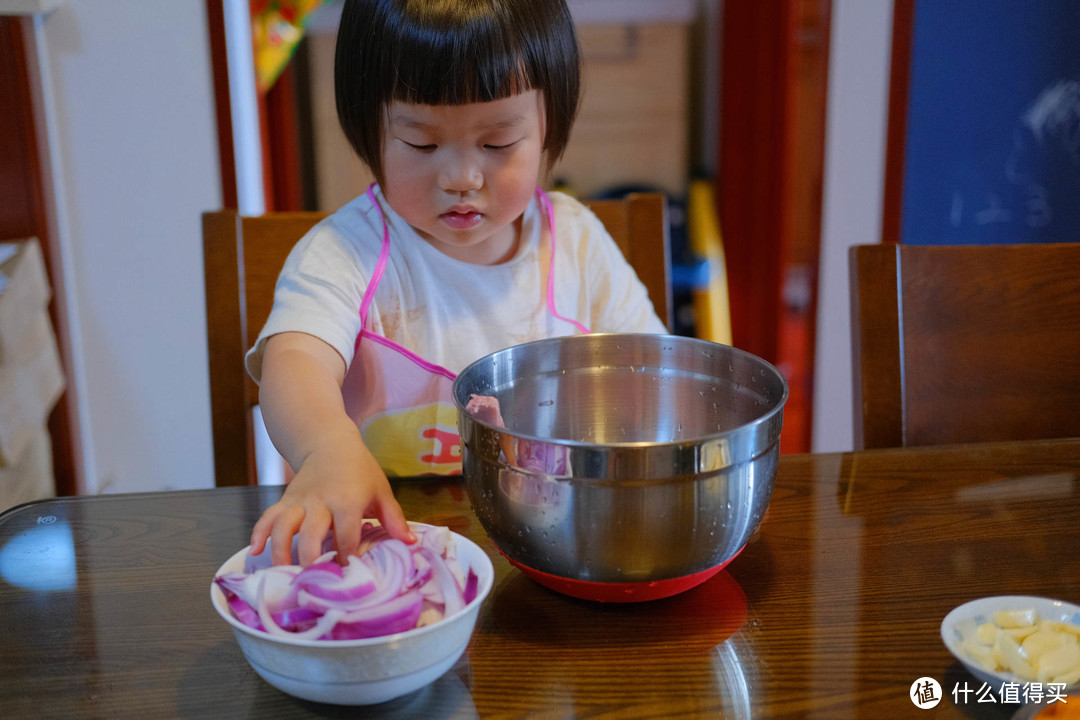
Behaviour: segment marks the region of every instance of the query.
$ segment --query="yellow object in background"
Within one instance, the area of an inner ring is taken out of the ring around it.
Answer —
[[[581,198],[574,188],[562,178],[555,178],[551,184],[550,190],[560,192],[577,199]]]
[[[692,289],[692,300],[695,322],[695,333],[699,338],[728,345],[732,345],[732,336],[726,264],[718,215],[711,181],[704,179],[694,179],[690,184],[687,206],[687,228],[689,245],[693,255],[708,262],[709,270],[709,280],[707,286]]]
[[[251,0],[250,5],[257,89],[264,94],[273,84],[286,66],[303,36],[304,26],[311,13],[327,0]]]

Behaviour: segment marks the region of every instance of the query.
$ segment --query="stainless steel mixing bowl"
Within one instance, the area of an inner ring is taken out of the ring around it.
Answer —
[[[487,356],[468,366],[454,382],[466,486],[475,513],[499,549],[513,562],[542,576],[584,583],[651,584],[698,575],[729,562],[756,529],[769,502],[777,469],[783,408],[788,396],[787,382],[774,366],[747,352],[703,340],[677,336],[625,334],[594,334],[550,339],[510,347]],[[473,394],[497,398],[505,427],[470,414],[465,408]]]

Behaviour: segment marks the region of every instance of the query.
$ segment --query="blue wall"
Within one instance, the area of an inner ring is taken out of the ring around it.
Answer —
[[[900,239],[905,244],[975,244],[1080,241],[1080,0],[917,0],[914,19]]]

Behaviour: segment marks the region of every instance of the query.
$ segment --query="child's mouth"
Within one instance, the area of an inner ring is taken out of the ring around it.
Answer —
[[[452,211],[440,215],[440,218],[453,229],[467,229],[475,226],[482,220],[483,215],[477,211],[461,212]]]

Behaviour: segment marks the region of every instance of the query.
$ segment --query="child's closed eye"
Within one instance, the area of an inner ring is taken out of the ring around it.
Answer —
[[[416,144],[403,140],[401,142],[405,143],[409,147],[416,150],[423,151],[432,151],[437,149],[437,145],[433,144]]]
[[[497,151],[500,150],[505,150],[510,148],[517,144],[518,141],[514,141],[509,143],[503,144],[493,144],[489,143],[484,145],[484,149]]]

